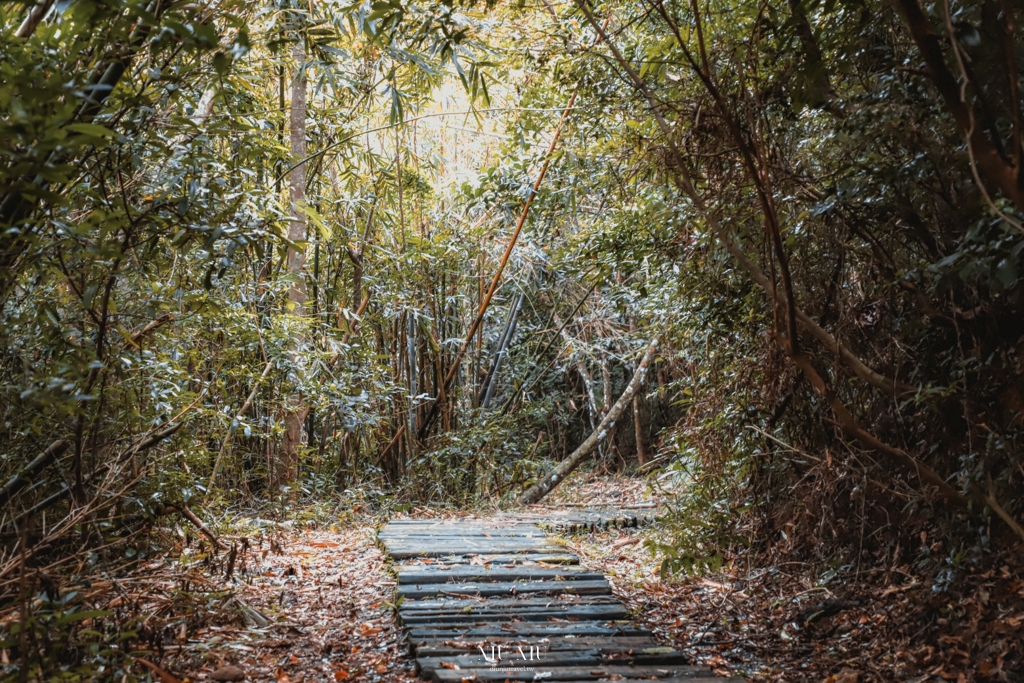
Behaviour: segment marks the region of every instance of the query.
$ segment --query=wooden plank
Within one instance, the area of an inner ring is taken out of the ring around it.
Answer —
[[[612,657],[603,654],[598,650],[541,652],[538,659],[532,660],[526,658],[528,650],[508,652],[502,662],[508,662],[508,666],[530,666],[539,669],[570,667],[585,667],[598,669],[606,665],[638,667],[688,665],[690,659],[681,652],[668,648],[660,648],[667,651],[648,654],[638,654]],[[486,658],[494,654],[473,654],[448,657],[416,657],[417,669],[428,673],[439,668],[443,668],[442,663],[453,665],[463,669],[489,668],[491,663]]]
[[[538,638],[555,637],[570,635],[578,636],[652,636],[653,632],[626,622],[607,622],[537,623],[523,622],[489,626],[457,625],[417,628],[410,629],[408,635],[410,640],[481,638],[500,637],[522,637],[533,636]]]
[[[475,554],[479,555],[516,554],[561,554],[565,548],[544,541],[522,542],[507,542],[475,541],[464,539],[457,542],[433,542],[426,541],[415,543],[385,543],[386,548],[394,560],[406,559],[401,555],[411,554],[411,557],[440,557],[448,555],[458,555]]]
[[[625,618],[628,613],[621,605],[610,605],[573,606],[556,609],[546,609],[540,608],[486,612],[399,613],[399,621],[404,625],[448,624],[457,623],[495,623],[517,621],[578,621],[589,620],[596,621],[619,620]]]
[[[483,545],[490,544],[523,544],[528,545],[542,543],[549,546],[556,545],[547,535],[517,535],[519,536],[456,534],[414,534],[391,537],[383,536],[382,541],[386,546],[397,545],[404,545],[430,543],[438,543],[450,545],[468,543]]]
[[[710,679],[714,677],[714,672],[704,667],[679,665],[673,666],[614,666],[606,665],[591,667],[570,667],[518,666],[514,661],[505,666],[470,669],[454,669],[440,668],[431,670],[430,679],[436,683],[459,683],[464,680],[493,681],[532,681],[538,679],[549,681],[595,681],[620,679],[642,679],[688,681],[698,678]],[[715,683],[740,683],[740,679],[714,678]]]
[[[492,596],[534,594],[606,595],[611,595],[611,587],[607,580],[603,579],[588,581],[553,581],[477,583],[458,583],[399,585],[397,589],[397,596],[409,599],[419,599],[441,595],[475,595],[483,597]]]
[[[486,615],[516,614],[525,612],[557,614],[570,611],[574,614],[586,614],[588,610],[603,613],[610,609],[615,610],[617,614],[627,614],[621,603],[615,602],[574,604],[570,603],[552,603],[548,605],[526,604],[518,604],[490,606],[486,600],[476,605],[461,607],[438,607],[427,609],[420,609],[408,608],[403,604],[399,611],[399,616],[404,619],[408,617],[425,617],[458,614],[466,615],[477,620]],[[606,620],[617,620],[619,617],[605,617]]]
[[[577,604],[621,604],[616,598],[609,596],[586,596],[559,595],[551,597],[495,597],[487,599],[477,598],[469,598],[460,596],[432,598],[428,598],[420,600],[407,600],[399,607],[400,611],[410,610],[461,609],[468,607],[474,607],[487,606],[492,609],[502,609],[512,607],[555,606]]]
[[[487,568],[479,566],[442,566],[432,568],[406,567],[397,567],[398,585],[422,585],[436,583],[450,583],[528,581],[594,581],[604,579],[603,573],[571,568],[545,568],[536,566],[498,567]]]
[[[417,530],[411,531],[385,530],[378,533],[377,538],[382,541],[389,540],[395,540],[399,541],[417,539],[460,539],[464,538],[479,539],[513,539],[517,538],[540,539],[551,539],[551,533],[538,530],[509,531],[496,529],[475,531],[462,529],[456,530],[436,529],[438,530]]]
[[[543,540],[516,539],[504,542],[487,539],[482,541],[463,539],[456,542],[385,543],[388,553],[394,560],[422,557],[440,557],[450,555],[483,554],[487,555],[506,554],[558,554],[565,550],[562,547]]]
[[[381,529],[377,532],[377,536],[422,536],[426,535],[443,536],[510,536],[514,537],[525,536],[543,537],[550,534],[550,530],[531,525],[521,526],[489,527],[472,527],[472,528],[452,526],[416,527],[411,526],[394,528],[390,526]]]
[[[445,533],[411,533],[409,534],[382,534],[377,537],[379,543],[386,545],[395,544],[424,543],[455,543],[465,541],[471,541],[475,543],[488,542],[532,542],[545,541],[552,544],[549,534],[505,534],[491,533],[487,534]]]
[[[520,647],[527,651],[532,647],[537,647],[542,652],[551,652],[581,650],[597,650],[603,654],[614,653],[634,653],[645,654],[650,649],[660,647],[652,636],[634,637],[616,637],[600,636],[564,637],[538,639],[521,637],[476,639],[463,641],[457,640],[440,641],[429,643],[414,643],[412,646],[416,657],[448,657],[466,653],[476,653],[481,646],[489,653],[491,647],[500,645],[505,651],[516,652]]]
[[[495,541],[502,540],[506,541],[516,539],[549,540],[551,535],[542,533],[521,533],[517,534],[492,532],[471,533],[463,530],[450,532],[430,531],[411,533],[399,533],[383,532],[377,537],[383,540],[391,540],[395,542],[413,542],[419,540],[432,540],[451,541],[465,539],[479,541],[490,539]]]
[[[443,554],[464,554],[470,552],[510,553],[553,553],[564,552],[565,548],[544,538],[506,538],[462,537],[449,539],[433,538],[421,538],[384,541],[384,545],[389,551],[396,550],[421,549]]]
[[[400,558],[407,560],[426,559],[428,562],[421,562],[420,566],[437,566],[442,564],[457,565],[468,564],[497,565],[526,565],[540,563],[552,565],[575,565],[579,563],[579,558],[574,554],[568,552],[548,553],[524,553],[520,554],[498,553],[480,553],[472,552],[468,553],[451,554],[434,558]]]
[[[448,683],[452,682],[471,683],[477,681],[531,681],[539,679],[530,678],[533,674],[514,676],[507,674],[498,675],[499,672],[482,673],[476,670],[462,672],[456,671],[452,672],[461,675],[453,676],[440,672],[436,672],[428,679],[436,683]],[[698,672],[677,676],[667,676],[649,675],[640,679],[647,680],[656,680],[660,683],[692,683],[697,680],[703,683],[748,683],[746,679],[734,677],[716,677],[714,673],[705,669],[703,673]],[[610,683],[614,681],[631,680],[638,680],[634,677],[612,674],[614,678],[597,675],[601,671],[596,671],[589,675],[585,672],[565,678],[563,672],[558,672],[557,676],[543,676],[540,680],[552,680],[561,683]]]
[[[529,531],[537,533],[547,533],[546,529],[539,524],[531,521],[517,522],[513,520],[505,520],[498,522],[469,523],[465,522],[455,523],[448,522],[438,523],[420,523],[416,522],[402,523],[391,521],[380,532],[390,532],[401,533],[411,531],[421,531],[442,530],[446,531],[459,530],[469,534],[481,531]]]

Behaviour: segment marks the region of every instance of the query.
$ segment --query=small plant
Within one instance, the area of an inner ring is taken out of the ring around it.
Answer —
[[[83,592],[75,590],[60,596],[52,596],[45,592],[27,598],[0,630],[0,649],[8,653],[9,664],[4,664],[0,681],[31,680],[74,681],[114,678],[118,680],[134,680],[127,672],[130,665],[128,643],[139,638],[134,619],[114,620],[114,612],[92,608]]]
[[[744,543],[745,539],[735,532],[737,522],[746,508],[736,506],[733,493],[721,477],[705,471],[694,474],[686,465],[685,460],[678,460],[667,467],[659,477],[659,484],[670,484],[668,512],[662,519],[664,532],[660,537],[646,541],[645,546],[662,558],[661,575],[663,579],[675,574],[694,575],[719,571],[724,564],[726,551]]]

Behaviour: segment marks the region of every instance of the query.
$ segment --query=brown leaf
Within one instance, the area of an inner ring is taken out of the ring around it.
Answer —
[[[359,635],[365,637],[378,634],[382,632],[382,629],[378,627],[375,627],[372,623],[368,622],[360,625]]]
[[[859,679],[859,672],[856,670],[848,668],[843,668],[835,678],[835,683],[858,683]]]
[[[215,681],[226,682],[242,681],[246,678],[244,671],[239,667],[232,665],[225,665],[214,671],[211,675],[211,679]]]
[[[181,683],[180,679],[179,679],[160,667],[152,663],[145,659],[139,658],[136,661],[151,670],[156,677],[158,679],[163,683]]]

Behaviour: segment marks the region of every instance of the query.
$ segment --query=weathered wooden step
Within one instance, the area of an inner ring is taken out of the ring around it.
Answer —
[[[419,600],[406,600],[399,606],[399,611],[414,610],[418,611],[442,609],[459,609],[485,607],[489,609],[499,609],[529,607],[560,606],[575,604],[620,604],[616,598],[609,596],[577,596],[565,594],[548,597],[525,596],[519,597],[494,597],[486,599],[461,596],[426,598]]]
[[[529,514],[503,517],[498,516],[486,518],[468,519],[394,519],[387,524],[386,529],[413,527],[457,526],[468,528],[505,528],[517,526],[537,526],[537,520],[545,517],[534,513]]]
[[[567,667],[549,667],[541,665],[523,666],[514,661],[486,668],[464,669],[437,668],[430,672],[430,679],[438,683],[460,683],[464,681],[531,681],[535,680],[556,681],[606,681],[626,679],[642,679],[666,681],[690,681],[696,678],[712,678],[715,674],[708,668],[696,666],[629,666],[615,665]],[[730,678],[714,678],[715,683],[741,683],[742,679]]]
[[[442,556],[432,557],[418,557],[392,558],[405,560],[408,566],[417,561],[423,567],[446,565],[473,565],[486,566],[497,565],[504,566],[527,565],[575,565],[579,563],[579,558],[574,554],[560,548],[558,553],[480,553],[476,551],[464,553],[454,553]]]
[[[527,651],[533,646],[541,652],[580,651],[598,651],[603,654],[622,653],[651,654],[647,650],[660,648],[657,642],[652,636],[629,637],[611,637],[603,636],[555,637],[540,639],[520,637],[503,638],[499,637],[465,640],[439,640],[429,644],[422,642],[414,643],[415,654],[420,657],[447,657],[478,652],[480,647],[489,652],[492,647],[501,646],[506,652],[517,652],[520,647]]]
[[[388,552],[393,559],[406,559],[420,557],[441,557],[451,555],[464,555],[471,554],[484,555],[507,554],[541,554],[556,555],[565,551],[562,547],[541,539],[512,539],[508,541],[486,539],[479,541],[465,539],[459,542],[413,543],[400,542],[386,543]]]
[[[507,661],[509,666],[529,667],[546,670],[548,669],[586,667],[597,669],[607,665],[637,667],[656,666],[660,667],[689,664],[689,659],[681,653],[670,648],[663,648],[666,652],[656,652],[651,654],[617,655],[606,655],[595,649],[584,651],[561,651],[536,653],[528,650],[504,653],[502,663]],[[429,676],[434,670],[456,666],[462,669],[490,668],[491,660],[499,655],[496,648],[489,654],[460,655],[451,657],[416,657],[417,669]]]
[[[403,625],[414,626],[414,625],[452,623],[498,623],[516,621],[603,621],[624,619],[628,613],[621,605],[608,604],[606,605],[585,605],[554,608],[529,608],[494,611],[471,611],[411,613],[399,612],[399,619]]]
[[[483,597],[509,595],[540,594],[610,595],[612,591],[609,582],[603,578],[599,580],[587,581],[534,581],[483,583],[459,583],[399,585],[397,589],[398,596],[408,599],[419,599],[444,595],[474,595]]]
[[[437,639],[452,640],[475,638],[484,639],[496,637],[535,637],[539,639],[564,636],[604,636],[608,637],[627,636],[631,637],[652,636],[653,632],[626,622],[599,622],[547,623],[524,622],[482,626],[459,624],[410,629],[408,635],[411,642],[426,642]]]
[[[421,675],[437,682],[549,680],[562,683],[625,680],[683,681],[713,676],[708,668],[689,666],[683,653],[660,645],[652,632],[624,621],[629,615],[624,605],[611,594],[611,585],[602,574],[577,568],[578,558],[550,540],[537,524],[549,522],[531,514],[527,520],[414,521],[390,525],[377,536],[392,559],[404,562],[397,569],[397,616]],[[562,516],[558,523],[603,526],[630,525],[635,520],[627,515],[586,512]]]
[[[526,525],[519,527],[478,527],[470,528],[454,525],[446,526],[411,526],[395,529],[387,528],[378,532],[378,538],[403,538],[413,536],[452,537],[474,537],[478,536],[487,537],[544,537],[547,533],[541,528],[531,525]]]
[[[577,510],[547,509],[542,512],[524,513],[509,513],[494,517],[496,523],[509,524],[526,524],[533,523],[545,529],[572,532],[592,530],[603,530],[611,528],[632,528],[648,523],[655,518],[651,511],[625,510],[609,506],[596,506]]]
[[[501,567],[463,566],[425,568],[421,566],[408,565],[396,567],[399,585],[420,585],[436,583],[504,582],[517,581],[593,581],[605,579],[603,574],[582,569],[570,568],[545,568],[534,565],[526,566]]]
[[[560,612],[571,612],[573,616],[586,614],[588,610],[593,610],[595,614],[627,614],[625,608],[617,601],[612,600],[600,601],[596,600],[573,602],[554,601],[547,603],[523,600],[494,605],[489,601],[463,605],[452,605],[421,607],[415,602],[402,604],[399,609],[399,615],[403,620],[412,617],[429,617],[433,615],[441,616],[455,614],[479,621],[483,615],[489,615],[531,613],[537,614],[546,613],[556,615]],[[605,616],[604,620],[621,620],[620,616]],[[591,622],[599,617],[588,618]]]

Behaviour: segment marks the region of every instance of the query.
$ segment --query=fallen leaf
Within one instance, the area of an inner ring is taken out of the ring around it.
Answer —
[[[228,682],[241,681],[245,679],[245,673],[240,667],[232,665],[225,665],[214,671],[211,675],[211,679],[215,681]]]
[[[373,624],[368,622],[360,625],[360,629],[359,636],[365,637],[378,634],[382,632],[381,628],[373,626]]]
[[[135,660],[152,671],[155,676],[163,683],[181,683],[180,679],[179,679],[160,667],[142,658],[139,658]],[[234,680],[242,680],[240,679],[231,679]]]

